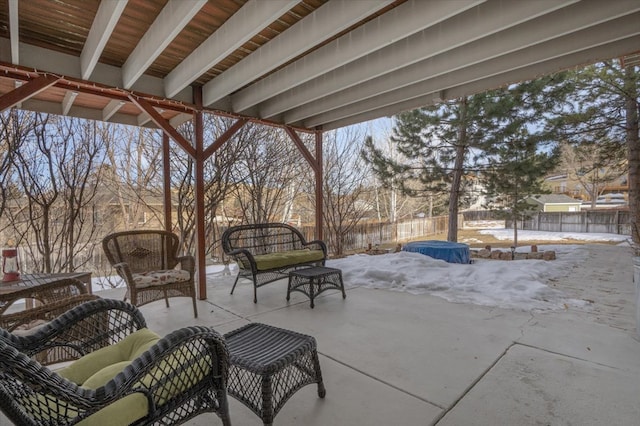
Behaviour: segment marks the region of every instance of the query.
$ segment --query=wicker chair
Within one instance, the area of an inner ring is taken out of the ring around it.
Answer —
[[[69,310],[86,302],[100,298],[95,295],[85,294],[73,295],[66,299],[42,305],[29,309],[0,316],[0,328],[1,328],[17,336],[25,336],[32,335],[50,322],[63,314]],[[82,354],[76,351],[63,346],[51,347],[42,353],[38,355],[37,360],[44,365],[54,364],[79,358]]]
[[[27,333],[21,334],[0,327],[0,340],[5,342],[29,356],[33,357],[44,365],[73,360],[101,348],[114,344],[135,331],[146,327],[145,319],[137,309],[128,303],[109,299],[101,299],[91,295],[93,299],[66,310],[59,316],[55,318],[50,317],[60,306],[56,304],[51,305],[52,311],[44,314],[47,306],[32,309],[40,316],[51,319],[47,323],[34,328]],[[13,325],[17,323],[10,318],[5,321],[5,325]],[[86,297],[90,295],[83,295],[75,297]]]
[[[104,238],[102,243],[104,251],[110,263],[124,280],[127,286],[127,292],[124,300],[130,299],[132,304],[139,306],[155,301],[164,299],[169,308],[168,297],[192,297],[194,316],[197,317],[197,312],[195,286],[195,262],[194,257],[189,255],[178,257],[179,239],[175,234],[165,231],[156,230],[148,231],[139,230],[115,233],[111,234]],[[174,269],[179,265],[181,269]]]
[[[204,412],[214,412],[221,418],[224,425],[230,425],[226,388],[228,369],[228,354],[224,338],[209,327],[188,327],[173,332],[162,339],[151,341],[147,349],[126,366],[120,367],[100,385],[93,387],[84,382],[82,387],[65,377],[64,369],[55,372],[29,357],[49,347],[63,345],[91,357],[114,347],[136,332],[146,332],[143,315],[132,305],[122,301],[98,299],[79,306],[67,312],[30,336],[18,337],[0,329],[0,408],[10,421],[20,425],[67,425],[78,424],[132,424],[136,425],[159,424],[180,424]]]

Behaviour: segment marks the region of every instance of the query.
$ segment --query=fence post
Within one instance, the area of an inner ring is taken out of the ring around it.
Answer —
[[[589,211],[585,211],[584,213],[585,221],[585,232],[588,233],[589,231]]]

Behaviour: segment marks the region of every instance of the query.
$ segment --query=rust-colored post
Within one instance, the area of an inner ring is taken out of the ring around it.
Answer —
[[[163,160],[163,173],[164,195],[164,224],[165,230],[171,232],[172,230],[172,205],[170,159],[170,149],[169,145],[170,141],[169,135],[165,132],[162,132]]]
[[[193,91],[194,102],[197,106],[197,110],[194,114],[194,127],[195,149],[196,153],[194,161],[195,163],[195,199],[196,224],[195,230],[196,248],[196,256],[198,291],[198,299],[203,300],[207,299],[206,288],[206,270],[205,229],[204,204],[204,150],[203,127],[202,96],[202,87],[198,86],[194,86]]]
[[[315,160],[317,165],[314,169],[315,173],[315,180],[316,182],[315,187],[316,209],[315,222],[316,220],[316,239],[323,240],[323,157],[322,153],[323,147],[323,132],[318,129],[315,133]]]

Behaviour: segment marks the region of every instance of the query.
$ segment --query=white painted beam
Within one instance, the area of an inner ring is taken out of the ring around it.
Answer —
[[[176,128],[182,124],[193,119],[193,115],[184,113],[180,113],[169,120],[169,124],[170,123],[172,127]]]
[[[395,43],[333,72],[284,93],[259,106],[261,118],[267,118],[320,98],[332,93],[338,93],[345,89],[397,70],[415,63],[447,52],[469,43],[516,26],[526,21],[557,10],[561,7],[575,3],[575,0],[560,2],[553,0],[528,2],[489,2],[452,19]],[[538,29],[532,34],[535,38]]]
[[[590,27],[590,21],[577,14],[563,14],[546,16],[538,20],[530,21],[518,26],[458,48],[445,54],[439,55],[398,70],[388,75],[384,75],[322,98],[293,109],[285,114],[285,123],[294,122],[358,101],[460,69],[484,62],[490,59],[502,57],[517,58],[518,54],[505,56],[532,46],[539,45],[544,41],[549,48],[549,52],[557,50],[563,44],[571,45],[576,50],[582,45],[595,45],[611,41],[612,37],[635,33],[640,27],[632,21],[637,18],[637,13]],[[583,28],[574,34],[570,31]],[[544,22],[550,25],[541,27]],[[503,65],[508,66],[505,58]]]
[[[81,53],[80,59],[82,79],[88,80],[92,73],[112,32],[129,0],[102,0],[99,7]]]
[[[9,10],[9,22],[10,32],[11,54],[11,60],[13,64],[19,65],[19,23],[18,4],[18,0],[8,0]]]
[[[142,38],[126,61],[122,68],[123,87],[128,90],[135,82],[191,20],[197,13],[207,2],[207,0],[171,0],[162,10],[151,26]]]
[[[452,99],[481,92],[505,85],[535,78],[570,68],[580,64],[585,64],[618,57],[635,50],[640,42],[640,37],[636,36],[630,38],[584,50],[547,61],[477,80],[471,83],[451,88],[446,91],[446,99]],[[322,124],[323,130],[331,130],[396,114],[431,104],[431,96],[417,96],[403,101],[339,119]],[[295,123],[300,126],[304,123]]]
[[[145,112],[143,112],[137,116],[137,122],[138,126],[143,126],[149,122],[151,121],[151,116]]]
[[[63,99],[62,106],[62,115],[66,116],[69,112],[78,94],[79,93],[71,90],[67,90]]]
[[[113,99],[103,108],[102,113],[102,120],[104,121],[108,121],[125,103],[124,101],[120,101],[115,99]]]
[[[307,55],[300,60],[259,81],[231,97],[234,111],[243,112],[256,104],[332,70],[344,65],[424,29],[437,24],[453,16],[484,2],[486,0],[469,0],[450,2],[423,0],[410,0],[394,9]]]
[[[351,26],[359,21],[391,3],[391,0],[366,1],[338,0],[331,0],[304,18],[239,62],[203,86],[203,105],[210,105],[238,89],[308,50],[312,46],[316,45]]]
[[[251,0],[232,16],[206,40],[165,77],[165,92],[168,97],[173,96],[210,69],[216,64],[240,47],[264,28],[280,17],[299,2],[294,0],[273,0],[267,1]]]
[[[350,117],[364,117],[370,112],[381,113],[397,107],[396,113],[407,109],[406,105],[413,105],[416,101],[420,103],[416,107],[432,103],[434,92],[445,89],[446,97],[449,99],[486,90],[561,70],[579,64],[592,63],[596,61],[618,56],[634,49],[640,39],[640,28],[634,36],[626,36],[619,38],[612,36],[609,42],[598,42],[588,47],[573,48],[566,42],[563,47],[551,42],[532,47],[523,52],[514,53],[505,58],[500,58],[443,75],[435,79],[421,82],[320,114],[303,121],[303,126],[315,127],[340,122]]]

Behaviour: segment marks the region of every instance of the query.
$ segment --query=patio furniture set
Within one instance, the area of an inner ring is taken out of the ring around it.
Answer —
[[[0,316],[0,408],[11,421],[21,425],[62,424],[110,424],[180,424],[204,412],[216,412],[224,425],[231,425],[227,394],[238,400],[260,417],[265,425],[271,425],[276,415],[293,394],[306,385],[316,383],[320,399],[326,395],[314,337],[260,323],[251,323],[223,335],[208,327],[186,327],[162,337],[147,329],[145,320],[136,306],[163,299],[169,307],[168,297],[191,296],[196,317],[193,258],[177,257],[178,241],[174,234],[163,231],[135,231],[110,235],[102,241],[107,257],[128,285],[125,301],[102,299],[88,293],[85,284],[73,278],[61,278],[40,286],[45,294],[67,295],[58,299],[38,296],[34,285],[30,295],[43,303],[35,308]],[[316,294],[330,288],[339,289],[346,298],[340,270],[323,267],[327,249],[320,240],[307,244],[298,230],[285,226],[259,227],[262,236],[245,237],[248,227],[226,233],[226,249],[234,240],[234,254],[244,266],[237,277],[253,278],[255,300],[257,287],[285,276],[289,279],[287,301],[291,291],[300,291],[310,298],[312,309]],[[303,249],[309,253],[295,253],[283,262],[259,256]],[[261,250],[259,255],[238,246],[240,241],[250,241]],[[69,364],[56,371],[48,367],[62,362]],[[267,241],[274,243],[280,252],[267,250]],[[255,278],[262,275],[267,281]]]
[[[287,301],[292,291],[298,291],[310,297],[310,307],[314,308],[314,298],[320,293],[329,289],[341,290],[343,298],[346,298],[341,270],[325,267],[327,256],[326,244],[320,240],[307,242],[303,235],[294,227],[281,223],[266,223],[264,224],[250,224],[230,227],[222,234],[222,246],[225,254],[237,262],[239,271],[231,291],[232,294],[240,278],[252,279],[254,289],[254,303],[257,303],[257,288],[275,281],[288,277]]]

